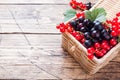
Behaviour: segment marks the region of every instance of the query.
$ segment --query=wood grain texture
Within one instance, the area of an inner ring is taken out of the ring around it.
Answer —
[[[17,0],[0,0],[0,78],[1,80],[8,79],[15,80],[13,79],[20,80],[24,80],[55,79],[70,79],[91,80],[118,80],[120,79],[119,74],[120,76],[120,54],[105,67],[103,68],[97,73],[93,75],[87,75],[76,61],[66,52],[61,48],[61,36],[58,30],[55,29],[55,25],[63,20],[63,15],[62,15],[65,10],[69,8],[67,4],[69,0]],[[54,11],[51,13],[49,12]],[[92,0],[95,1],[97,0]]]

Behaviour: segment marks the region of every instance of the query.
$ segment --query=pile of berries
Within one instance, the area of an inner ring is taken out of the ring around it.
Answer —
[[[92,21],[90,20],[85,18],[83,14],[82,15],[78,17],[78,16],[73,20],[69,21],[67,24],[61,23],[61,24],[56,26],[58,30],[59,28],[61,33],[62,31],[62,33],[67,31],[68,32],[72,34],[70,35],[73,35],[82,45],[83,43],[83,46],[87,48],[88,53],[88,57],[89,59],[93,59],[95,55],[98,59],[101,58],[112,48],[118,43],[118,37],[120,34],[120,23],[118,19],[120,17],[120,13],[117,13],[115,18],[112,20],[106,20],[106,22],[104,23],[99,22],[101,21],[94,20],[96,21]]]
[[[90,2],[86,4],[81,3],[83,2],[78,2],[75,0],[71,0],[70,2],[70,6],[74,9],[78,9],[84,11],[85,10],[89,10],[92,6],[91,7],[91,2]]]

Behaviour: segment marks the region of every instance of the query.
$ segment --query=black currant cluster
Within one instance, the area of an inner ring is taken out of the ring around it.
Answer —
[[[93,43],[100,42],[100,43],[104,40],[109,40],[113,37],[110,35],[110,30],[105,29],[101,22],[97,21],[98,20],[91,22],[93,21],[91,21],[88,19],[82,18],[84,17],[80,17],[78,18],[71,21],[70,20],[70,24],[74,29],[76,31],[82,32],[84,34],[85,40],[83,44],[86,48],[88,48],[92,46],[93,45],[95,44]]]

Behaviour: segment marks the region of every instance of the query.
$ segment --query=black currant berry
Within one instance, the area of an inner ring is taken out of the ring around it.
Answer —
[[[85,32],[84,35],[86,39],[90,39],[90,33],[89,32]]]
[[[89,40],[85,40],[84,45],[87,49],[88,48],[92,46],[92,42],[90,38]]]

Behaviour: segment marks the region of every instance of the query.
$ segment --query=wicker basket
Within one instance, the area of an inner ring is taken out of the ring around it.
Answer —
[[[62,46],[64,50],[68,51],[68,53],[72,55],[76,61],[80,64],[83,69],[84,67],[85,72],[87,72],[89,74],[93,74],[97,72],[98,70],[104,66],[118,54],[120,50],[120,43],[119,43],[113,48],[103,57],[99,59],[95,57],[94,58],[93,60],[89,60],[87,57],[87,49],[73,37],[70,33],[66,32],[64,33],[62,33]],[[91,10],[98,7],[104,7],[108,14],[107,13],[107,18],[111,19],[112,18],[116,15],[114,14],[120,11],[120,7],[119,9],[120,5],[119,6],[120,2],[119,0],[99,0],[91,9]]]

